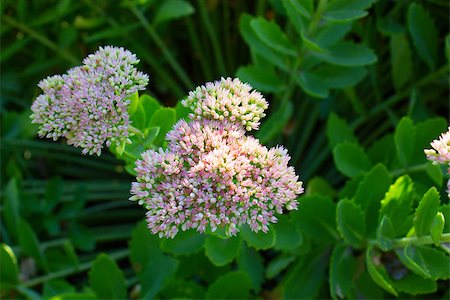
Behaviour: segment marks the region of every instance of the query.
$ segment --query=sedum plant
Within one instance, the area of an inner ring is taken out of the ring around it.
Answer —
[[[169,147],[146,150],[136,162],[137,182],[132,183],[131,200],[136,200],[147,209],[147,223],[153,234],[173,238],[179,230],[195,229],[201,233],[207,231],[214,232],[218,229],[227,236],[236,235],[241,225],[248,224],[251,230],[267,232],[269,223],[277,223],[275,213],[282,214],[284,208],[292,210],[297,208],[296,196],[303,193],[302,183],[298,179],[293,168],[288,166],[289,158],[286,150],[281,147],[268,149],[260,144],[257,139],[245,135],[245,130],[258,129],[259,121],[268,105],[261,94],[239,80],[228,78],[197,88],[181,103],[193,111],[188,115],[194,120],[187,122],[182,119],[166,134]],[[44,91],[43,95],[38,96],[32,106],[32,120],[40,125],[39,135],[54,138],[65,137],[68,144],[84,148],[81,152],[100,155],[104,142],[108,147],[114,143],[114,151],[121,157],[126,144],[134,143],[128,136],[136,134],[146,137],[147,128],[134,128],[129,115],[130,95],[145,87],[149,78],[133,66],[139,62],[135,55],[125,49],[108,46],[85,58],[83,67],[76,67],[68,71],[67,75],[50,77],[38,84]],[[146,148],[151,148],[152,144],[145,144]]]
[[[6,65],[2,72],[2,93],[10,107],[28,107],[32,89],[21,95],[13,88],[28,86],[44,74],[68,67],[65,63],[78,64],[78,55],[101,44],[120,44],[134,50],[155,75],[154,95],[136,93],[146,85],[146,80],[134,81],[120,66],[137,73],[135,57],[124,49],[109,48],[129,58],[109,65],[114,74],[104,72],[91,61],[55,80],[54,86],[76,87],[63,93],[42,84],[41,107],[33,112],[34,121],[48,119],[48,123],[38,122],[42,136],[64,139],[87,154],[101,154],[80,157],[78,149],[52,142],[30,140],[36,133],[28,120],[29,112],[2,111],[2,152],[10,146],[1,168],[14,175],[1,194],[0,298],[55,299],[160,299],[168,298],[219,299],[273,298],[278,299],[318,299],[448,298],[450,211],[444,182],[448,180],[446,156],[448,119],[433,117],[446,111],[448,61],[437,47],[449,48],[449,39],[440,39],[446,15],[443,2],[323,0],[215,1],[166,0],[121,1],[121,5],[98,2],[64,0],[53,6],[42,3],[6,5],[2,35],[8,43],[0,58]],[[267,147],[261,145],[285,144],[293,158],[288,162],[302,171],[301,180],[305,182],[305,194],[297,198],[303,187],[288,163],[287,150]],[[114,77],[128,78],[130,84],[121,85],[108,80],[87,82],[84,68],[103,79]],[[234,75],[264,93],[267,98],[236,79],[224,79],[194,88],[195,83]],[[124,199],[130,197],[129,182],[134,181],[131,197],[148,211],[144,221],[142,207]],[[65,177],[44,181],[35,179],[57,174]],[[162,105],[175,99],[182,99],[173,108]],[[187,29],[189,37],[170,34]],[[239,30],[249,49],[239,44]],[[34,52],[20,50],[32,45]],[[20,70],[21,76],[11,76],[15,70]],[[84,126],[72,126],[80,120]]]

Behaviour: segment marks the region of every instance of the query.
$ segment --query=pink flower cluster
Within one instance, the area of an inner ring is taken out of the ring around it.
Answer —
[[[259,120],[265,116],[264,110],[268,109],[268,104],[261,94],[257,91],[253,90],[249,84],[243,83],[238,79],[222,78],[220,81],[210,82],[203,86],[198,87],[193,91],[189,92],[188,97],[181,102],[184,106],[191,109],[193,113],[188,116],[192,119],[199,119],[204,118],[220,120],[228,119],[229,121],[239,123],[248,131],[252,130],[257,130],[259,126]]]
[[[128,96],[139,90],[143,90],[148,83],[148,76],[138,71],[135,66],[139,61],[134,54],[122,48],[108,46],[103,48],[85,58],[82,66],[70,69],[67,74],[48,77],[40,82],[39,87],[45,92],[37,97],[31,107],[32,111],[31,119],[33,123],[40,124],[39,135],[55,140],[61,137],[66,138],[68,144],[83,148],[82,153],[96,154],[100,155],[104,142],[108,147],[113,143],[130,143],[128,128],[130,123],[127,108],[129,103]]]
[[[436,140],[429,144],[431,145],[433,149],[425,149],[424,151],[427,156],[427,159],[436,163],[449,164],[450,162],[450,127],[449,127],[447,132],[441,134],[440,139]]]
[[[450,175],[450,127],[448,127],[448,131],[441,134],[440,138],[430,143],[433,149],[425,149],[424,152],[427,156],[427,159],[431,161],[435,164],[446,164],[448,168],[448,172]],[[448,196],[450,199],[450,178],[447,183],[447,190]]]
[[[213,232],[220,228],[224,230],[227,236],[236,235],[241,224],[248,224],[253,231],[267,232],[269,223],[278,222],[275,213],[282,214],[284,209],[291,210],[297,208],[297,196],[303,192],[302,182],[298,181],[294,168],[287,165],[290,159],[286,149],[279,147],[268,149],[255,138],[245,135],[245,125],[241,122],[233,122],[227,119],[215,120],[214,116],[205,115],[212,118],[203,117],[189,122],[181,119],[167,135],[168,146],[166,150],[148,150],[142,154],[142,158],[136,161],[137,182],[132,182],[131,199],[146,207],[148,226],[152,233],[172,238],[181,230],[195,229],[200,232],[209,231]],[[215,101],[229,103],[234,102],[232,94],[228,94],[229,98],[219,97]],[[220,107],[221,103],[210,103],[210,107]],[[239,88],[241,83],[237,79],[227,82],[236,83]],[[229,89],[234,91],[234,86],[230,84]],[[242,117],[235,112],[236,119]]]

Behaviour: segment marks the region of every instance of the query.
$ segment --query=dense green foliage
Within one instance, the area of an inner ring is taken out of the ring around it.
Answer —
[[[448,127],[448,72],[449,70],[448,1],[301,0],[217,1],[209,0],[19,1],[2,2],[1,51],[1,201],[0,295],[2,299],[15,298],[47,299],[262,298],[310,299],[315,298],[421,298],[426,297],[447,299],[450,274],[450,208],[445,190],[446,169],[427,161],[423,150]],[[299,209],[281,216],[267,234],[254,233],[244,226],[236,237],[226,239],[218,234],[202,235],[192,231],[181,232],[173,239],[161,239],[149,232],[144,223],[144,210],[128,200],[135,160],[144,149],[165,146],[164,136],[178,119],[186,117],[187,111],[178,103],[193,87],[222,77],[237,76],[262,92],[270,102],[270,110],[256,136],[267,145],[284,144],[292,157],[292,162],[305,185],[306,194],[299,197]],[[133,144],[114,148],[98,157],[81,156],[80,150],[58,142],[36,138],[36,127],[30,123],[30,104],[40,92],[35,84],[47,76],[64,72],[102,45],[125,46],[142,59],[138,68],[150,74],[150,83],[145,93],[133,95],[129,109],[133,125],[144,134],[133,136]]]

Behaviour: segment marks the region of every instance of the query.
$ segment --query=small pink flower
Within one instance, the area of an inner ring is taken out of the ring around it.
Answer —
[[[259,126],[259,120],[265,116],[264,110],[268,109],[268,104],[261,94],[257,91],[253,90],[251,86],[242,82],[239,79],[223,78],[219,81],[211,82],[207,83],[203,86],[198,87],[193,91],[189,92],[188,97],[181,102],[184,106],[190,108],[193,112],[188,116],[192,119],[198,119],[205,118],[219,120],[227,120],[242,125],[248,131],[252,130],[257,130]]]
[[[119,144],[125,142],[130,142],[128,128],[130,122],[127,109],[129,103],[128,96],[139,90],[144,89],[148,82],[148,76],[136,70],[135,66],[139,61],[134,54],[122,48],[106,46],[84,59],[84,65],[70,69],[66,74],[53,76],[43,80],[38,84],[44,93],[38,96],[31,107],[32,111],[31,119],[33,123],[40,124],[39,135],[55,140],[61,137],[66,138],[68,144],[83,148],[82,153],[96,154],[100,155],[104,143],[109,146],[113,143]]]
[[[441,134],[440,138],[438,140],[434,140],[430,145],[431,145],[433,149],[425,149],[424,152],[427,156],[427,159],[437,164],[438,163],[449,164],[450,162],[450,127],[449,127],[447,132]]]
[[[268,225],[277,221],[275,214],[282,214],[284,208],[288,210],[297,209],[297,196],[303,192],[303,188],[293,168],[288,166],[290,158],[285,149],[281,147],[268,149],[260,144],[257,139],[245,135],[245,130],[239,125],[226,120],[221,121],[215,120],[202,119],[188,122],[181,119],[167,135],[169,145],[167,150],[148,150],[141,155],[142,159],[136,161],[137,182],[133,183],[131,191],[133,195],[130,199],[137,201],[148,209],[147,216],[148,226],[153,234],[173,238],[179,230],[195,229],[201,233],[209,229],[213,232],[219,228],[225,228],[225,233],[230,236],[237,234],[239,225],[248,224],[253,231],[268,232]]]

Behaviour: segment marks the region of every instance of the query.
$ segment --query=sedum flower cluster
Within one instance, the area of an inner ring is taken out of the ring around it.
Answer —
[[[130,123],[127,107],[129,103],[128,96],[139,90],[143,90],[148,83],[148,76],[136,70],[135,66],[139,61],[134,54],[122,48],[107,46],[84,58],[82,66],[72,68],[66,74],[51,76],[41,81],[38,85],[44,92],[35,99],[31,107],[32,111],[31,119],[33,123],[40,124],[38,135],[56,140],[61,137],[66,138],[69,145],[83,148],[82,153],[96,154],[100,155],[104,142],[108,147],[113,143],[130,143],[128,128]]]
[[[206,85],[198,87],[193,91],[189,92],[188,97],[181,102],[184,106],[190,108],[193,113],[189,114],[191,119],[199,119],[206,118],[220,120],[228,119],[232,122],[240,123],[248,131],[253,130],[257,130],[259,126],[259,120],[265,116],[264,110],[268,109],[268,104],[260,93],[252,89],[251,85],[241,82],[239,79],[223,78],[219,81],[207,83]]]
[[[450,127],[448,127],[448,132],[442,133],[439,139],[437,139],[430,143],[433,149],[425,149],[424,152],[429,160],[433,162],[433,164],[443,164],[447,165],[448,169],[448,173],[450,174]],[[450,199],[450,178],[447,183],[447,190],[448,196]]]
[[[440,163],[445,164],[450,164],[450,127],[449,127],[447,132],[441,134],[440,138],[430,143],[433,149],[425,149],[424,151],[427,156],[427,159],[431,161],[436,164]]]
[[[213,231],[222,228],[227,236],[236,235],[240,225],[247,224],[255,232],[262,231],[267,233],[269,223],[277,222],[276,214],[282,214],[284,209],[291,210],[297,208],[297,196],[303,192],[302,184],[295,173],[294,168],[287,166],[290,158],[286,150],[282,147],[268,148],[260,144],[258,140],[245,134],[247,130],[257,128],[267,103],[261,95],[237,79],[229,78],[197,88],[182,103],[192,109],[191,121],[180,120],[166,136],[168,143],[167,149],[149,150],[141,154],[141,159],[136,161],[137,182],[132,182],[131,199],[146,207],[148,226],[152,233],[172,238],[181,230],[195,229],[200,232]]]

